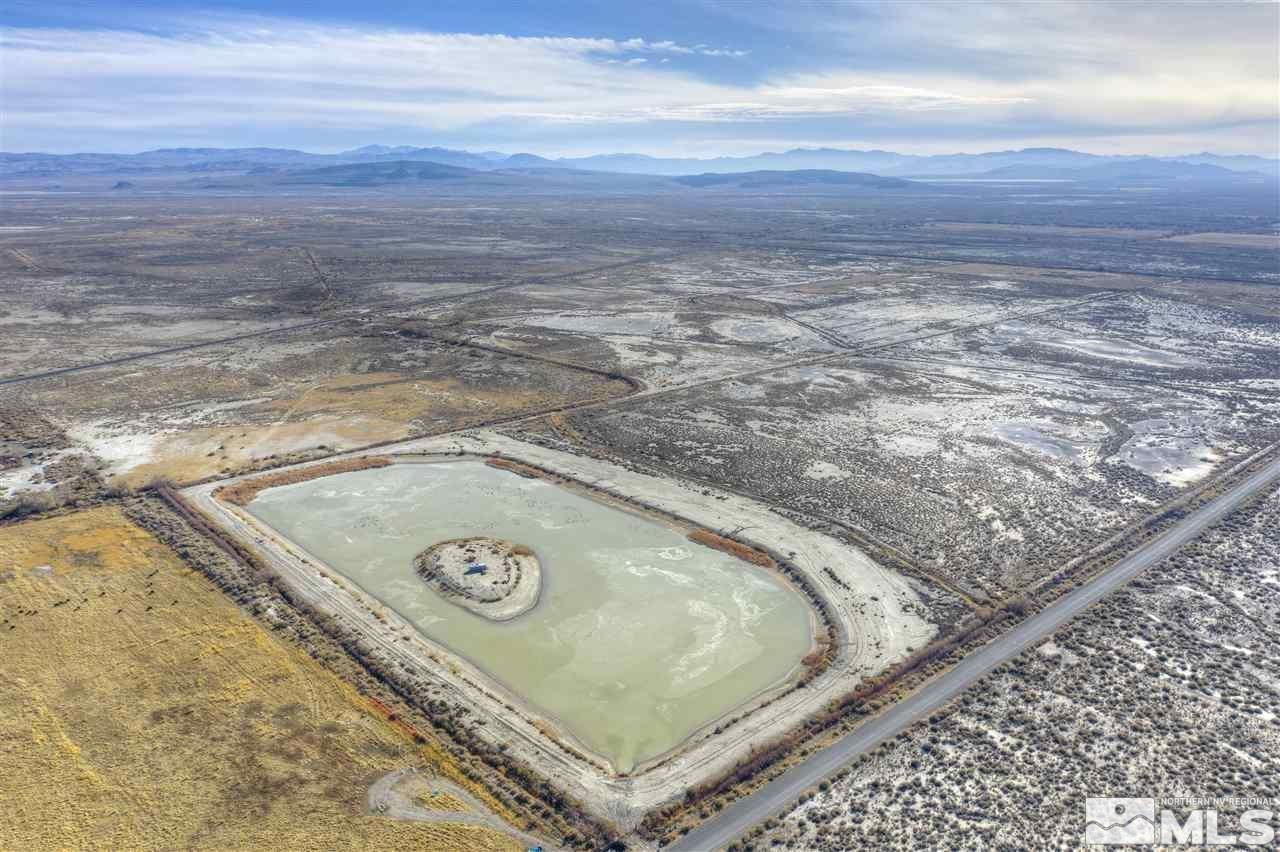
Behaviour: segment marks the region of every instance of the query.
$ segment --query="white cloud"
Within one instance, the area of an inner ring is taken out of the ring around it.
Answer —
[[[697,73],[710,61],[736,69],[747,50],[666,40],[514,37],[312,25],[293,21],[224,19],[179,33],[10,28],[0,32],[5,64],[2,88],[6,148],[17,138],[65,150],[95,147],[83,141],[115,134],[150,134],[159,145],[170,135],[218,139],[220,128],[255,128],[304,140],[312,128],[374,133],[387,128],[417,128],[435,135],[502,126],[508,138],[529,131],[582,126],[742,123],[746,126],[796,127],[801,138],[815,127],[874,128],[881,139],[896,129],[901,138],[955,137],[966,128],[1001,127],[1024,136],[1078,138],[1082,128],[1101,139],[1148,135],[1234,139],[1274,145],[1277,117],[1274,33],[1242,32],[1233,44],[1195,38],[1195,22],[1179,14],[1145,14],[1139,22],[1089,4],[1019,6],[895,3],[871,31],[837,19],[822,22],[851,47],[825,55],[826,71],[766,74],[750,83],[715,82]],[[908,40],[918,52],[902,61],[883,59]]]
[[[111,126],[218,123],[252,117],[253,122],[348,121],[357,126],[414,123],[443,130],[496,119],[563,121],[719,120],[841,113],[873,105],[978,102],[960,95],[889,86],[796,89],[788,86],[741,87],[709,83],[673,66],[650,70],[648,55],[741,56],[741,52],[658,41],[414,33],[278,24],[258,24],[169,36],[138,33],[11,29],[4,34],[6,118],[19,125]]]

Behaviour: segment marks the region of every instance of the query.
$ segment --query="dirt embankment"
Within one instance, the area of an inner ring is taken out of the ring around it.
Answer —
[[[536,468],[498,456],[491,456],[485,459],[485,463],[492,467],[508,471],[529,479],[545,478],[544,472]]]
[[[387,456],[365,456],[328,463],[284,470],[279,472],[240,481],[216,490],[214,496],[225,502],[244,507],[262,491],[269,488],[297,483],[331,475],[387,466],[393,463]]]
[[[704,529],[696,529],[688,534],[687,539],[703,545],[732,555],[742,560],[761,567],[770,568],[777,568],[773,559],[761,551],[708,530]]]

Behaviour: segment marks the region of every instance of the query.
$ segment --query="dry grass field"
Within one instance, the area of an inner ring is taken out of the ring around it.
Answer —
[[[418,745],[372,712],[365,698],[299,650],[283,644],[231,604],[205,578],[114,508],[100,508],[0,528],[0,780],[5,815],[0,821],[0,849],[275,848],[400,848],[478,850],[518,848],[514,841],[487,829],[467,825],[397,822],[364,813],[367,786],[387,771],[406,766],[428,767],[501,811],[485,792],[466,780],[432,744]]]

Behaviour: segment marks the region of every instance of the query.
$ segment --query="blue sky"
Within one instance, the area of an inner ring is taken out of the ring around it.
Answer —
[[[817,146],[879,148],[924,153],[1052,145],[1109,153],[1173,153],[1203,150],[1275,156],[1280,142],[1280,6],[1272,2],[906,2],[576,2],[352,3],[348,0],[105,3],[0,1],[3,150],[128,151],[177,146],[280,146],[327,152],[375,142],[570,155],[614,151],[703,156]]]

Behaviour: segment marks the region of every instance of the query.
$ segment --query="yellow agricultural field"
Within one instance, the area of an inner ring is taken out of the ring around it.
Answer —
[[[466,780],[434,744],[419,745],[384,721],[352,687],[248,618],[204,578],[115,508],[105,507],[0,528],[0,802],[0,849],[271,848],[275,849],[388,848],[480,850],[520,848],[511,838],[474,825],[398,822],[365,814],[367,786],[389,770],[410,766],[427,767],[497,808],[485,792]]]

